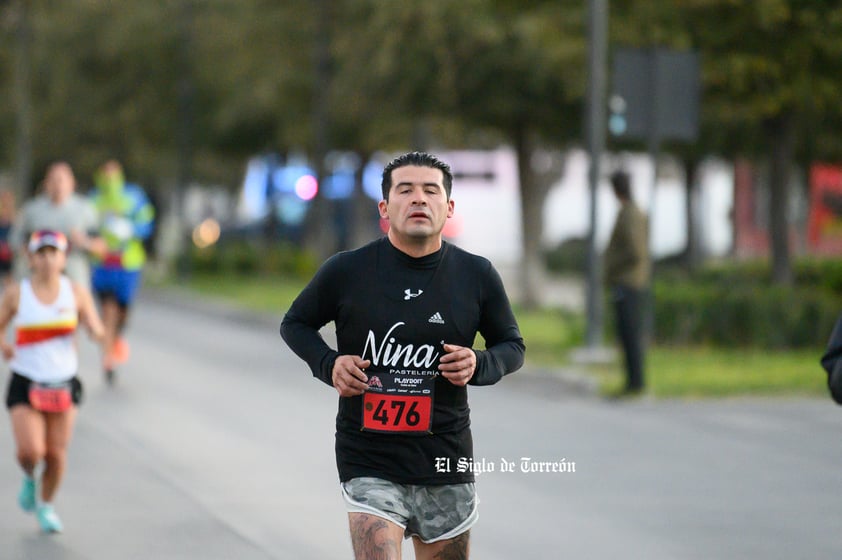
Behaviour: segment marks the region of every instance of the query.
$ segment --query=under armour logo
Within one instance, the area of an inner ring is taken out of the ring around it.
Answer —
[[[405,291],[405,295],[404,300],[410,300],[411,298],[420,296],[423,292],[424,291],[419,289],[417,293],[412,293],[411,289],[406,289]]]

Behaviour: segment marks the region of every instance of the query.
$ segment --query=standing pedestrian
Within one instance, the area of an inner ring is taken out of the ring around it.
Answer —
[[[89,289],[72,281],[62,273],[66,263],[67,239],[60,231],[38,231],[31,235],[27,248],[31,271],[30,277],[10,284],[0,298],[0,331],[4,332],[12,320],[15,328],[15,343],[11,344],[2,337],[0,349],[11,370],[6,399],[17,449],[17,460],[24,472],[24,479],[17,501],[24,511],[36,513],[38,522],[43,532],[62,532],[63,526],[52,505],[66,467],[67,451],[83,387],[78,377],[78,352],[74,333],[79,322],[88,328],[93,339],[101,341],[104,331]],[[40,501],[37,496],[38,470],[42,465],[44,470],[40,473]]]
[[[621,206],[604,256],[605,264],[605,279],[610,291],[614,309],[617,335],[623,351],[626,377],[624,387],[618,396],[630,396],[640,394],[645,388],[644,362],[645,358],[644,341],[644,312],[645,298],[650,276],[650,267],[647,218],[634,202],[631,191],[630,178],[626,172],[618,171],[611,175],[612,189]]]
[[[417,559],[469,557],[469,531],[478,517],[473,471],[456,469],[459,461],[474,460],[467,385],[491,385],[521,367],[526,349],[499,274],[487,259],[468,253],[442,239],[442,229],[455,210],[451,196],[452,176],[449,166],[431,154],[412,152],[393,159],[383,170],[379,213],[389,224],[388,235],[358,249],[337,254],[325,262],[286,313],[280,329],[285,341],[309,366],[315,377],[335,388],[339,395],[335,447],[341,489],[347,508],[355,559],[400,559],[402,538],[412,538]],[[330,348],[319,334],[320,327],[335,322],[337,349]],[[485,339],[485,349],[472,348],[478,333]]]

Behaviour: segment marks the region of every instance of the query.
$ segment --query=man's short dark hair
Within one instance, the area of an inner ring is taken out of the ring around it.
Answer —
[[[388,201],[388,197],[392,184],[392,171],[397,168],[409,166],[429,167],[441,170],[443,175],[443,184],[448,201],[450,198],[453,178],[450,166],[431,154],[423,152],[413,151],[399,156],[394,159],[385,166],[382,176],[382,180],[381,187],[383,199]]]
[[[623,171],[616,171],[611,175],[610,180],[614,191],[617,196],[624,199],[631,199],[630,177],[629,174]]]

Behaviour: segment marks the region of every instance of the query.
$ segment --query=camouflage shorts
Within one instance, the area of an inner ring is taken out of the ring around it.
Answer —
[[[478,520],[478,501],[474,483],[430,486],[403,485],[372,477],[353,478],[341,484],[343,497],[349,512],[365,513],[382,517],[404,528],[404,537],[408,538],[414,535],[424,542],[429,543],[453,538],[469,530]]]

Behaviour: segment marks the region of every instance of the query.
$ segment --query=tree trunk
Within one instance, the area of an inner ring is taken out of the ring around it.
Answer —
[[[17,185],[15,190],[18,200],[23,200],[32,194],[32,116],[30,92],[31,44],[31,27],[28,7],[29,3],[25,0],[20,0],[14,4],[16,24],[15,33],[15,54],[14,91],[16,110],[16,159],[15,172]]]
[[[539,299],[541,266],[540,257],[540,229],[541,209],[535,207],[535,180],[531,162],[534,150],[534,145],[527,128],[523,127],[516,131],[514,136],[521,198],[522,246],[523,252],[518,276],[520,280],[520,303],[527,308],[537,308],[540,303]]]
[[[687,244],[685,251],[684,260],[685,268],[690,272],[695,271],[699,266],[701,259],[701,253],[699,245],[699,240],[696,207],[696,196],[698,192],[697,186],[699,162],[696,158],[690,157],[685,159],[684,163],[686,188],[686,201],[685,210],[686,214]]]
[[[332,61],[330,46],[332,38],[331,29],[333,13],[333,0],[319,0],[313,4],[317,19],[317,32],[313,62],[314,66],[313,101],[313,144],[311,164],[315,172],[319,187],[317,194],[310,203],[305,228],[305,243],[321,262],[336,251],[337,243],[333,218],[333,204],[323,196],[322,187],[326,176],[325,159],[329,149],[329,137],[330,125],[329,104],[333,73]]]
[[[527,308],[538,308],[541,304],[541,295],[545,286],[545,276],[546,268],[543,255],[541,239],[543,231],[543,211],[546,198],[551,186],[560,177],[563,159],[552,154],[546,154],[545,165],[536,166],[536,159],[539,154],[536,147],[535,136],[524,126],[513,135],[517,157],[521,202],[522,236],[522,251],[521,268],[519,272],[520,284],[520,304]]]
[[[772,278],[774,283],[785,285],[791,284],[793,280],[789,242],[789,225],[788,216],[790,172],[794,153],[794,125],[792,115],[787,113],[778,116],[766,123],[771,145],[770,177],[769,232],[771,243],[772,265]]]
[[[184,196],[193,181],[195,103],[195,87],[193,58],[194,26],[194,8],[192,0],[182,0],[178,15],[179,37],[178,64],[179,68],[178,95],[178,179],[175,199],[177,203],[175,210],[180,218],[184,210]]]
[[[377,221],[376,201],[372,200],[365,192],[363,183],[365,169],[371,158],[371,153],[366,151],[358,151],[359,164],[355,173],[355,185],[352,200],[352,222],[350,227],[352,247],[359,247],[375,239],[380,230]]]

